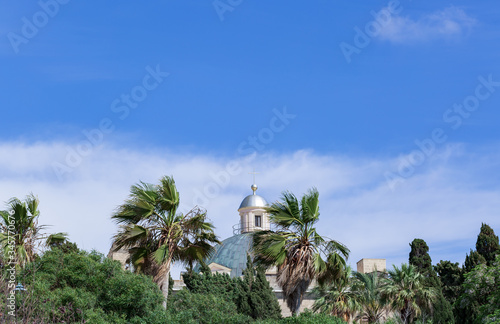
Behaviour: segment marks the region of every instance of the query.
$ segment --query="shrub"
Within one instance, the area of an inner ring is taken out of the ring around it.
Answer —
[[[101,254],[95,252],[71,251],[56,248],[46,252],[39,260],[28,265],[19,275],[26,288],[26,292],[18,295],[18,317],[28,321],[41,322],[63,322],[118,323],[126,323],[153,316],[160,318],[166,316],[162,307],[163,297],[156,284],[148,277],[123,270],[118,262],[107,259]]]
[[[242,314],[238,314],[236,306],[232,301],[225,300],[224,298],[210,294],[205,294],[191,293],[185,289],[177,293],[172,299],[171,304],[169,309],[174,321],[180,323],[200,323],[204,324],[219,323],[249,323],[253,320],[248,316]]]
[[[307,310],[297,316],[290,317],[284,318],[280,320],[271,320],[261,321],[255,322],[261,324],[347,324],[344,320],[333,316],[321,313],[314,313],[309,310]]]

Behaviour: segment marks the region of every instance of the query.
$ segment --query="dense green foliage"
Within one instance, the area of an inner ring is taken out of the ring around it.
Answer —
[[[413,322],[416,318],[425,314],[425,310],[430,308],[433,302],[436,300],[437,292],[435,288],[428,286],[426,277],[419,272],[417,268],[412,265],[402,264],[401,267],[393,266],[393,270],[389,270],[389,278],[386,284],[381,288],[384,294],[390,301],[393,310],[399,312],[401,320],[405,323]]]
[[[356,319],[371,323],[379,323],[387,308],[390,302],[383,294],[383,286],[388,284],[388,281],[384,274],[374,271],[372,273],[366,274],[356,272],[355,275],[356,280],[354,283],[353,290],[359,297],[361,308],[356,317]]]
[[[348,323],[343,320],[336,317],[325,314],[319,313],[314,313],[306,310],[305,312],[301,313],[297,316],[290,317],[284,318],[280,320],[273,320],[259,321],[256,323],[263,324],[343,324]]]
[[[432,312],[432,319],[433,323],[439,323],[446,324],[451,323],[451,324],[455,322],[452,304],[446,299],[441,290],[439,290],[437,297],[432,306],[433,307]]]
[[[187,290],[182,290],[174,295],[169,306],[169,311],[172,317],[172,320],[178,323],[236,323],[248,323],[252,321],[250,317],[243,314],[239,314],[236,306],[233,302],[222,297],[207,293],[192,293]]]
[[[439,276],[440,280],[442,284],[442,290],[444,297],[448,300],[450,304],[454,303],[460,294],[461,286],[463,282],[463,272],[458,263],[452,263],[449,261],[445,261],[441,260],[437,265],[436,263],[435,269]]]
[[[411,249],[409,256],[409,263],[417,268],[417,269],[426,279],[425,281],[427,286],[435,288],[436,296],[432,304],[427,307],[424,306],[422,310],[432,316],[433,323],[441,324],[454,323],[454,319],[452,306],[448,300],[444,296],[442,290],[442,283],[438,277],[436,272],[432,265],[432,261],[428,252],[429,248],[425,241],[421,239],[414,239],[410,245]]]
[[[198,289],[204,293],[193,293],[186,289],[173,295],[167,312],[162,307],[162,295],[156,284],[149,277],[123,270],[118,262],[104,258],[101,254],[93,252],[74,251],[74,244],[65,244],[46,253],[34,262],[28,264],[18,278],[25,283],[26,291],[17,295],[17,318],[20,322],[41,323],[90,323],[101,324],[114,323],[121,324],[200,323],[309,323],[313,324],[334,323],[345,323],[333,317],[316,314],[304,314],[292,319],[281,319],[279,307],[262,271],[247,271],[247,278],[232,278],[222,275],[198,276],[210,279],[203,284],[198,284]],[[250,291],[257,294],[246,296],[254,309],[264,315],[266,310],[273,309],[274,314],[268,315],[266,320],[255,320],[250,316],[239,312],[236,303],[224,297],[224,291],[229,293],[228,289],[243,284],[246,280],[252,283]],[[219,286],[221,295],[210,294],[203,288],[205,284],[212,289],[219,284],[225,283]],[[5,304],[0,304],[1,313],[0,320],[5,317],[8,310]],[[2,280],[2,292],[7,293],[5,288]],[[275,306],[270,307],[265,302]]]
[[[493,229],[488,225],[483,223],[480,230],[476,243],[476,250],[480,255],[484,257],[488,265],[492,265],[495,260],[497,254],[500,254],[499,237],[495,235]]]
[[[498,256],[495,262],[490,266],[483,264],[477,266],[470,272],[465,275],[465,280],[463,286],[463,294],[457,299],[456,304],[457,310],[461,317],[461,323],[481,323],[486,322],[486,318],[490,316],[490,320],[500,313],[500,256]],[[500,319],[498,316],[496,320]]]
[[[112,261],[95,252],[88,253],[81,251],[64,253],[63,249],[54,248],[35,261],[26,265],[25,269],[19,274],[19,280],[23,282],[27,291],[18,294],[18,316],[33,321],[58,322],[63,321],[78,322],[96,317],[110,321],[119,319],[128,320],[139,319],[161,311],[162,295],[158,288],[150,278],[123,270],[117,261]]]
[[[277,319],[281,318],[281,309],[277,301],[276,297],[265,276],[265,271],[261,268],[255,269],[250,256],[247,256],[247,266],[243,273],[243,278],[238,278],[236,303],[241,313],[246,314],[255,319]]]
[[[253,320],[249,317],[241,314],[235,313],[234,304],[212,295],[194,294],[187,291],[182,291],[174,296],[171,303],[174,309],[168,311],[168,322],[162,323],[183,324],[220,324],[218,323],[227,324],[251,323],[260,324],[346,324],[346,322],[338,318],[324,314],[313,313],[309,311],[305,311],[297,316],[279,319]],[[154,324],[161,322],[146,322]]]
[[[225,274],[212,274],[209,268],[204,264],[202,264],[202,274],[190,272],[183,275],[184,281],[189,291],[194,294],[210,294],[230,302],[234,303],[239,313],[249,316],[254,319],[279,319],[281,316],[281,310],[274,294],[265,276],[263,269],[255,269],[249,255],[247,258],[247,267],[243,272],[243,278],[232,278]]]
[[[416,267],[420,272],[426,276],[431,276],[433,271],[432,267],[432,263],[430,255],[428,254],[429,248],[425,241],[421,239],[414,239],[410,244],[411,249],[409,255],[409,263]]]
[[[168,308],[168,323],[191,324],[199,323],[206,324],[214,324],[223,323],[232,324],[245,323],[268,324],[346,324],[343,320],[324,314],[318,314],[307,311],[297,316],[279,319],[275,318],[254,320],[249,316],[237,312],[236,305],[220,296],[209,294],[192,293],[187,290],[183,290],[173,296]]]
[[[233,279],[227,274],[220,274],[218,273],[212,274],[210,269],[202,262],[201,274],[190,271],[182,274],[185,285],[190,292],[196,294],[211,294],[222,297],[227,300],[234,300],[234,291],[237,285],[237,281]]]
[[[482,224],[480,232],[477,239],[476,246],[477,251],[472,250],[467,254],[460,278],[461,286],[458,290],[456,286],[459,273],[456,269],[451,269],[452,274],[450,291],[457,296],[454,305],[455,322],[462,324],[485,323],[500,323],[500,266],[498,244],[498,238],[494,233],[493,229],[486,224]],[[491,260],[492,255],[497,255],[496,261]]]
[[[465,259],[464,268],[463,266],[464,273],[467,273],[473,270],[475,266],[482,264],[486,264],[486,259],[478,252],[471,249],[469,254],[467,254]]]
[[[316,295],[316,299],[313,305],[313,310],[321,312],[321,313],[336,316],[342,318],[347,321],[354,317],[355,312],[361,309],[360,297],[357,291],[353,289],[356,278],[352,276],[351,267],[347,267],[343,270],[343,274],[338,279],[326,284],[321,284],[313,288],[312,292]]]

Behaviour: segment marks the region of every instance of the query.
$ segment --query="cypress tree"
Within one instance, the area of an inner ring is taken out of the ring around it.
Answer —
[[[248,315],[254,317],[252,304],[250,299],[252,284],[253,286],[253,266],[252,261],[249,255],[247,255],[247,259],[246,268],[243,272],[243,278],[238,278],[237,290],[235,293],[236,300],[236,304],[240,313]]]
[[[254,312],[256,316],[253,318],[260,319],[279,319],[281,316],[281,309],[279,305],[276,297],[266,278],[264,270],[259,268],[257,272],[255,280],[252,291],[251,299],[253,304],[255,308]]]
[[[459,266],[458,262],[456,263],[452,263],[449,261],[445,261],[441,260],[437,265],[436,263],[435,269],[437,272],[441,281],[443,294],[448,301],[452,304],[456,301],[460,294],[461,288],[463,281],[463,275],[462,270]]]
[[[411,250],[409,256],[409,263],[417,267],[421,273],[427,276],[432,276],[433,271],[432,266],[431,259],[428,253],[429,248],[424,240],[420,239],[414,239],[410,244]]]
[[[496,255],[500,253],[499,238],[500,237],[496,236],[493,230],[489,225],[482,223],[479,235],[478,236],[476,244],[476,249],[479,254],[483,256],[488,266],[491,266],[495,260]]]
[[[480,264],[486,264],[486,259],[478,252],[471,249],[469,254],[466,255],[465,263],[463,268],[465,273],[469,273],[476,266]]]
[[[191,293],[210,294],[223,297],[227,300],[234,300],[234,292],[236,284],[236,280],[231,278],[226,274],[212,274],[210,268],[205,264],[201,262],[201,274],[193,272],[188,272],[183,274],[183,279],[187,288]]]
[[[212,274],[211,270],[208,266],[204,261],[201,261],[200,271],[203,275],[207,275],[208,276]]]
[[[201,274],[187,271],[183,276],[184,282],[191,293],[206,294],[211,294],[233,302],[236,306],[238,313],[248,315],[255,319],[277,319],[281,318],[281,309],[272,289],[266,279],[264,270],[255,270],[251,257],[247,255],[247,266],[241,278],[232,278],[226,274],[213,274],[206,264],[201,263]]]
[[[443,295],[442,289],[442,285],[435,271],[432,266],[432,262],[429,253],[428,255],[429,248],[424,240],[420,239],[414,239],[410,245],[411,249],[409,256],[409,263],[415,266],[427,279],[427,285],[433,287],[438,291],[437,298],[434,302],[430,311],[432,312],[434,323],[454,323],[454,319],[451,305]]]
[[[265,273],[263,269],[259,269],[256,271],[250,256],[248,254],[247,259],[247,267],[243,272],[243,277],[239,283],[239,295],[237,298],[237,304],[239,312],[250,316],[255,319],[279,319],[281,316],[281,311],[276,297],[265,276]]]

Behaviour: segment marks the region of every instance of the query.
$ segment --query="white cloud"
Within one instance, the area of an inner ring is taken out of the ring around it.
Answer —
[[[248,173],[255,167],[261,173],[256,176],[260,194],[270,201],[277,200],[283,190],[290,190],[299,196],[313,186],[319,188],[321,203],[320,233],[345,243],[352,251],[350,262],[353,266],[361,258],[387,258],[388,265],[407,262],[409,250],[408,244],[417,237],[427,241],[434,262],[444,259],[462,263],[466,252],[474,246],[481,222],[487,222],[500,233],[500,205],[498,181],[491,181],[500,169],[500,155],[495,153],[497,149],[482,149],[471,152],[461,145],[455,145],[431,156],[417,172],[392,191],[387,184],[383,174],[397,165],[398,157],[376,158],[317,154],[310,151],[298,151],[288,154],[263,154],[252,158],[240,157],[236,160],[240,166],[239,172],[228,179],[222,177],[229,159],[206,155],[190,155],[163,151],[119,149],[105,146],[93,152],[61,182],[55,175],[52,168],[53,161],[64,161],[68,145],[62,142],[26,144],[18,142],[0,143],[0,203],[14,196],[21,198],[31,192],[40,196],[41,224],[52,224],[51,230],[69,232],[71,240],[86,249],[94,248],[106,254],[116,227],[109,218],[113,210],[126,199],[131,185],[141,180],[154,183],[163,175],[173,175],[180,191],[183,209],[197,202],[202,202],[222,239],[232,236],[232,225],[239,221],[237,209],[242,199],[250,193],[251,177]],[[217,187],[215,178],[228,184]],[[204,191],[208,191],[210,198],[200,196]]]
[[[392,15],[390,20],[385,23],[378,34],[378,38],[397,43],[402,43],[423,42],[438,39],[455,39],[467,35],[475,24],[476,20],[466,14],[464,10],[453,6],[424,16],[419,19],[415,20],[407,16],[405,17],[396,15]]]

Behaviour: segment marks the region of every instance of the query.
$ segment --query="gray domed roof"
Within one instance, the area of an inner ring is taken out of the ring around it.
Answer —
[[[212,257],[204,261],[208,265],[214,262],[231,269],[230,277],[237,277],[241,276],[244,269],[246,269],[247,254],[250,250],[252,241],[252,234],[248,233],[236,235],[222,241],[221,244],[216,246],[216,250]],[[194,269],[195,273],[200,270],[200,266],[198,264]]]
[[[253,194],[244,198],[238,209],[238,210],[242,208],[249,207],[265,207],[268,205],[267,204],[266,200],[262,197],[258,195],[254,194]]]

